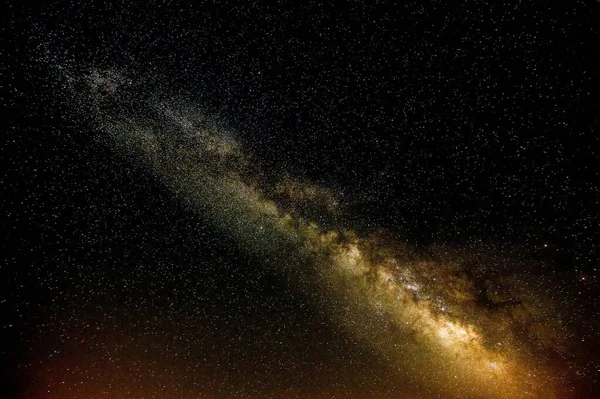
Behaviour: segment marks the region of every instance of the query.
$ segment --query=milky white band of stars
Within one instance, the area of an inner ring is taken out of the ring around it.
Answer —
[[[340,213],[335,193],[321,187],[296,181],[292,178],[278,179],[271,185],[263,183],[260,177],[268,174],[217,124],[197,122],[206,118],[192,107],[182,108],[174,101],[148,102],[151,112],[135,114],[104,106],[126,81],[116,73],[94,71],[83,78],[87,92],[82,95],[90,106],[86,112],[92,113],[111,146],[126,157],[139,161],[185,204],[201,213],[248,252],[263,260],[265,265],[288,281],[291,288],[313,299],[316,306],[322,306],[331,318],[363,342],[376,350],[403,383],[416,385],[421,396],[438,395],[446,397],[529,397],[560,398],[569,397],[566,380],[553,361],[560,346],[560,328],[552,324],[551,300],[538,293],[525,281],[503,277],[519,295],[519,303],[498,299],[497,303],[506,304],[500,310],[478,305],[471,278],[458,272],[468,256],[441,251],[435,256],[419,255],[407,245],[375,232],[365,238],[349,227],[321,226],[302,214],[297,204],[316,201],[323,212]],[[529,341],[532,334],[537,337],[535,344]]]

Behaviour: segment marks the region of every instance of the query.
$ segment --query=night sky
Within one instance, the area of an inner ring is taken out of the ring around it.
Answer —
[[[600,313],[598,277],[600,255],[600,4],[596,1],[525,1],[297,2],[73,1],[13,2],[2,16],[0,66],[4,131],[0,141],[2,230],[0,277],[0,398],[600,398]]]

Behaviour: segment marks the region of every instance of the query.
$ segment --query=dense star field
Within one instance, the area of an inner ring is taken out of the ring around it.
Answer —
[[[0,148],[5,167],[1,176],[3,229],[0,298],[2,341],[1,397],[42,398],[600,398],[600,324],[598,274],[600,263],[600,99],[597,89],[600,71],[594,55],[600,47],[600,3],[582,0],[558,6],[551,2],[304,2],[187,2],[55,1],[40,6],[12,3],[3,18],[2,103],[7,122]]]

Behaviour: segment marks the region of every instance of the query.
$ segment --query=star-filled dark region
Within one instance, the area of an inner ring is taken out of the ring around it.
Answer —
[[[2,119],[0,194],[2,237],[0,272],[0,398],[492,398],[600,398],[600,317],[598,275],[600,258],[600,2],[596,1],[289,1],[74,1],[9,2],[1,15],[2,51],[0,59]]]

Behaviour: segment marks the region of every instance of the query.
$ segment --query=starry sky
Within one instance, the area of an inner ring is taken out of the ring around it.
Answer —
[[[34,5],[12,1],[2,19],[2,99],[5,127],[0,149],[4,167],[0,176],[3,236],[0,274],[1,390],[11,398],[600,398],[600,324],[598,274],[600,263],[600,102],[596,53],[600,45],[600,4],[596,1],[575,1],[560,5],[547,1],[272,2],[254,1],[70,1]]]

